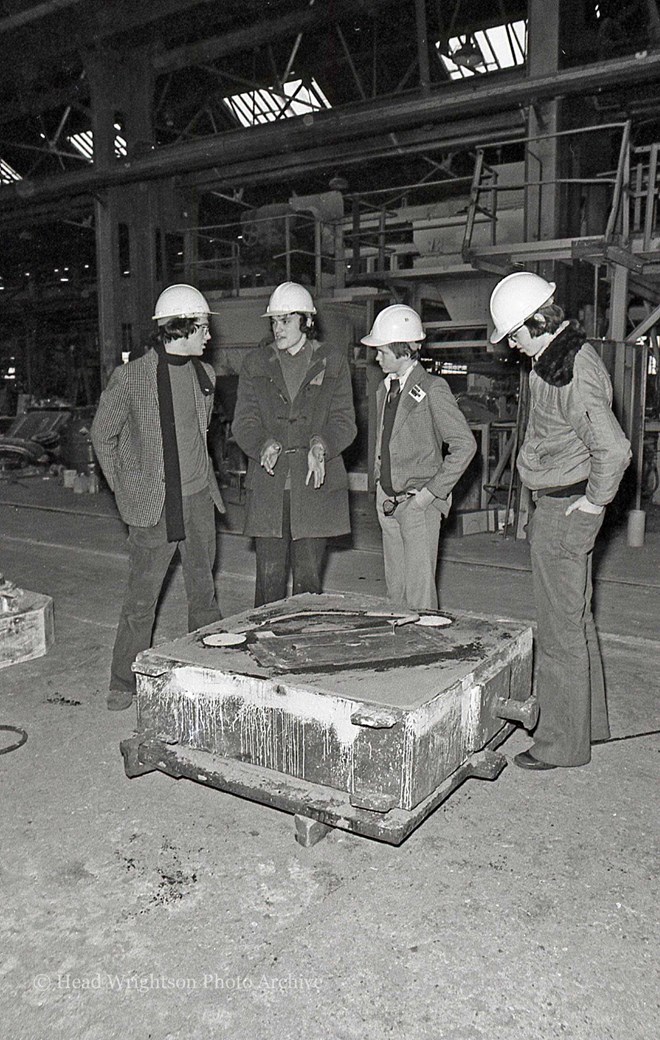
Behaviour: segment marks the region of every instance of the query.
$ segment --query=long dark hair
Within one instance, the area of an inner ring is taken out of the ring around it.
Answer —
[[[546,333],[554,334],[565,320],[565,311],[558,303],[550,302],[541,307],[524,323],[533,338]],[[569,326],[582,334],[586,335],[579,321],[569,318]]]
[[[159,325],[155,331],[151,334],[150,342],[153,347],[157,344],[164,345],[179,339],[184,339],[193,333],[198,325],[202,323],[198,318],[186,317],[175,317],[169,319],[166,323]]]
[[[300,320],[300,331],[305,333],[310,341],[311,340],[319,338],[317,323],[314,316],[312,314],[304,312],[290,312],[297,314]],[[272,327],[272,320],[271,322],[271,329]]]

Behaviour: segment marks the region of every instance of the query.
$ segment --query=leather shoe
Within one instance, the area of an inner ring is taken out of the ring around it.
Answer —
[[[558,768],[556,765],[546,763],[534,757],[529,750],[515,756],[513,760],[516,766],[529,770],[548,770]]]
[[[107,697],[107,709],[115,711],[128,709],[133,704],[133,694],[131,691],[117,690],[110,690]]]

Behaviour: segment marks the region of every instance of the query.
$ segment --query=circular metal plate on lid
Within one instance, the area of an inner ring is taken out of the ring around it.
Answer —
[[[443,627],[452,624],[452,619],[438,615],[421,615],[417,622],[420,626],[429,627]]]
[[[246,636],[244,633],[222,632],[207,635],[202,637],[202,642],[206,647],[222,648],[226,648],[238,646],[246,642]]]

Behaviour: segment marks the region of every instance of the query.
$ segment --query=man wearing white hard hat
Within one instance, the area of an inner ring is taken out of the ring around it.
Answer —
[[[375,464],[377,514],[382,533],[385,576],[389,598],[412,609],[438,609],[436,568],[441,520],[450,511],[452,490],[472,459],[476,449],[475,439],[446,381],[427,372],[416,358],[425,333],[417,311],[405,305],[396,304],[383,309],[376,317],[371,330],[360,342],[377,350],[376,359],[386,377],[377,392],[377,430]]]
[[[316,339],[315,308],[310,292],[299,283],[284,282],[272,292],[264,317],[269,319],[273,338],[249,354],[241,369],[232,431],[236,441],[249,459],[246,482],[247,504],[244,533],[255,538],[257,565],[255,607],[286,597],[290,566],[293,594],[321,592],[326,539],[350,532],[348,479],[341,453],[354,441],[356,430],[350,373],[345,352]]]
[[[565,320],[563,309],[554,302],[555,284],[530,272],[516,272],[503,279],[492,292],[490,307],[494,327],[491,342],[505,341],[531,359],[529,420],[517,464],[522,483],[530,489],[536,506],[528,528],[537,619],[537,694],[540,710],[532,747],[513,759],[520,768],[538,770],[585,765],[591,758],[591,744],[610,738],[602,663],[591,607],[592,589],[592,553],[607,504],[613,500],[631,456],[630,446],[612,411],[612,387],[607,370],[577,321]]]
[[[169,565],[178,547],[182,564],[188,607],[189,632],[220,619],[213,577],[216,547],[215,510],[225,511],[209,455],[206,437],[213,406],[215,375],[212,366],[200,360],[209,337],[209,304],[197,289],[188,285],[171,285],[158,297],[153,318],[157,325],[148,353],[115,369],[102,396],[91,429],[92,442],[104,474],[129,531],[129,577],[113,651],[107,708],[118,711],[131,706],[135,686],[131,666],[138,653],[150,647],[157,604]]]

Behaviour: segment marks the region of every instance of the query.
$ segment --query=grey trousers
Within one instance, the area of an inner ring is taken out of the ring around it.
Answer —
[[[437,557],[442,514],[431,504],[425,509],[418,508],[412,498],[400,503],[391,517],[383,514],[383,501],[388,497],[378,482],[376,490],[377,517],[381,528],[385,575],[388,598],[398,604],[403,604],[414,610],[437,609],[438,603],[436,580]]]
[[[534,733],[533,755],[542,761],[559,766],[579,766],[590,762],[592,740],[606,740],[610,735],[601,655],[591,607],[592,595],[592,550],[604,517],[575,510],[567,518],[566,507],[577,498],[556,498],[540,497],[528,528],[537,619],[537,694],[540,710],[539,721]]]
[[[129,527],[129,575],[113,651],[110,682],[110,690],[135,691],[135,679],[131,666],[137,654],[150,646],[158,601],[166,574],[177,548],[181,558],[188,609],[188,632],[213,623],[221,618],[216,596],[213,575],[216,550],[215,507],[207,489],[183,498],[184,519],[186,538],[180,542],[168,542],[164,513],[156,525],[151,527]]]

